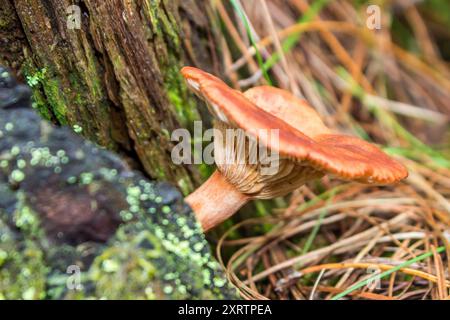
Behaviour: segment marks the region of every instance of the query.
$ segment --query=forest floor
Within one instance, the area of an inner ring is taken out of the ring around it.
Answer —
[[[365,1],[285,0],[222,1],[213,1],[217,26],[221,29],[224,71],[235,88],[243,90],[254,85],[272,84],[304,97],[321,115],[329,127],[341,132],[357,136],[377,144],[408,167],[409,177],[397,185],[380,187],[340,181],[328,177],[302,187],[289,196],[270,202],[257,202],[254,216],[226,229],[217,239],[217,254],[230,279],[246,299],[449,299],[450,241],[450,106],[450,3],[445,1],[378,1],[379,6],[369,6]]]

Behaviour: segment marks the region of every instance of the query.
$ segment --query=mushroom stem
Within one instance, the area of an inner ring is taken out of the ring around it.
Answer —
[[[250,200],[249,196],[243,194],[227,181],[225,177],[217,170],[216,170],[209,179],[184,200],[190,205],[201,224],[205,232],[219,224],[231,216],[245,204]]]

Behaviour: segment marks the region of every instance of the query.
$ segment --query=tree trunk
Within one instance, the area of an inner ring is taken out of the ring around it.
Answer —
[[[170,181],[178,185],[186,195],[200,179],[198,167],[174,165],[170,157],[173,144],[170,140],[171,131],[180,127],[192,129],[193,121],[202,119],[195,98],[189,94],[179,73],[179,69],[186,64],[196,65],[211,72],[211,66],[217,66],[215,52],[214,36],[210,33],[212,16],[207,1],[178,0],[0,0],[0,34],[1,38],[0,62],[22,73],[33,88],[34,106],[45,117],[58,124],[71,126],[78,132],[101,145],[134,159],[150,177]],[[68,27],[77,12],[71,11],[70,5],[77,5],[81,13],[81,29]]]

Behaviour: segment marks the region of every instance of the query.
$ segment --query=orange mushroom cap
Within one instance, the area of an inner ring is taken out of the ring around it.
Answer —
[[[243,93],[227,86],[224,82],[208,73],[193,67],[184,67],[181,71],[189,86],[195,93],[206,101],[210,110],[217,119],[230,126],[243,129],[270,148],[276,148],[280,155],[323,172],[348,180],[354,180],[365,183],[386,184],[397,182],[407,177],[408,173],[404,166],[388,156],[377,147],[361,139],[333,132],[326,127],[315,110],[308,105],[306,101],[297,98],[288,92],[280,89],[265,86],[253,88]],[[266,135],[259,135],[261,129],[269,130],[274,129],[279,129],[279,140],[277,145],[272,145],[272,140],[268,139]]]

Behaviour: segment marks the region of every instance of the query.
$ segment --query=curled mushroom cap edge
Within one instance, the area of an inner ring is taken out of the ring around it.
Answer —
[[[244,204],[252,198],[268,198],[285,194],[308,181],[328,174],[341,179],[381,185],[395,183],[407,177],[408,173],[404,166],[387,155],[377,147],[359,138],[336,133],[326,127],[319,115],[307,102],[296,97],[287,91],[273,87],[263,86],[252,88],[243,93],[229,87],[220,79],[199,69],[185,66],[181,71],[190,89],[206,102],[211,113],[217,122],[216,127],[237,128],[244,130],[270,148],[275,147],[280,154],[282,164],[292,167],[288,175],[284,172],[285,184],[291,184],[293,189],[284,187],[282,179],[268,179],[273,184],[261,189],[266,191],[263,196],[253,193],[247,193],[247,189],[241,186],[245,179],[236,179],[233,173],[233,179],[222,174],[237,166],[219,167],[208,181],[186,199],[198,216],[205,230],[209,229],[231,216]],[[261,129],[265,130],[278,129],[280,139],[276,145],[265,136],[258,135]],[[219,184],[228,197],[219,197],[213,207],[204,204],[212,202],[211,193],[223,193],[218,189]],[[281,189],[283,194],[277,194],[276,188]],[[241,172],[246,170],[239,166]],[[247,170],[255,170],[249,166]]]

